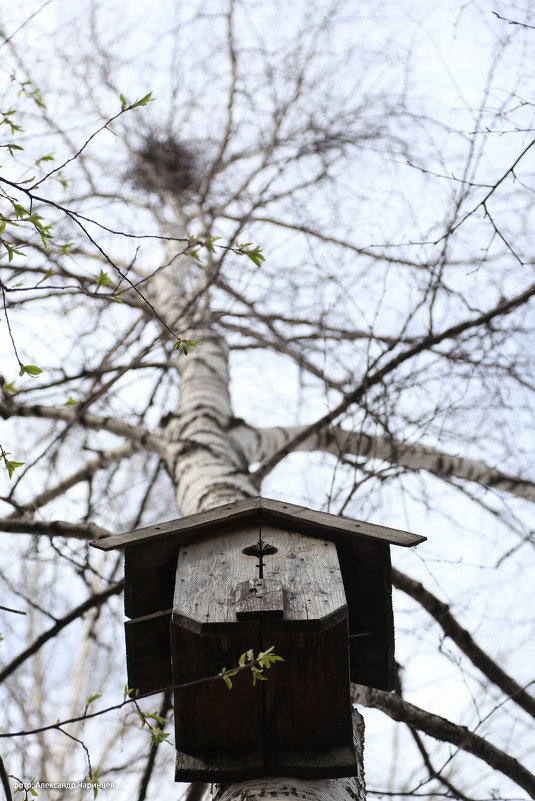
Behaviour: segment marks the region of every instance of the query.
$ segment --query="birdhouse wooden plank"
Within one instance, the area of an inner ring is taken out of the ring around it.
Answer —
[[[348,700],[349,673],[346,600],[335,544],[270,525],[245,525],[225,535],[204,538],[180,549],[176,578],[172,625],[173,685],[182,685],[199,678],[217,675],[223,666],[236,665],[242,653],[252,648],[255,653],[275,645],[275,653],[283,654],[286,664],[278,669],[276,681],[268,681],[261,689],[252,687],[250,676],[241,677],[230,695],[222,682],[175,689],[176,745],[187,753],[206,753],[224,741],[231,750],[250,748],[264,752],[266,764],[278,763],[281,748],[317,749],[351,745],[351,712]],[[267,580],[282,589],[272,594],[276,605],[261,604],[260,615],[239,616],[235,596],[240,597],[245,585],[254,589],[255,582]],[[355,764],[352,756],[346,770]],[[309,701],[316,692],[313,705]]]
[[[353,775],[356,770],[349,691],[350,680],[387,690],[394,687],[394,646],[389,544],[411,546],[426,539],[410,533],[314,511],[268,499],[256,498],[92,543],[101,549],[125,548],[125,612],[132,619],[126,623],[128,685],[146,695],[173,686],[174,694],[177,780],[220,781],[267,775],[304,775],[321,778]],[[250,670],[234,676],[230,692],[218,675],[222,669],[236,667],[242,653],[252,650],[255,655],[271,647],[284,658],[258,686],[253,686]]]

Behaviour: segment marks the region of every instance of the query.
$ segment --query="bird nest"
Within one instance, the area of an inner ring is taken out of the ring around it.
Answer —
[[[188,147],[171,138],[159,141],[156,137],[150,136],[145,139],[144,146],[135,153],[135,163],[129,171],[128,177],[137,186],[150,192],[171,192],[176,195],[195,188],[198,184],[200,177],[196,154]]]

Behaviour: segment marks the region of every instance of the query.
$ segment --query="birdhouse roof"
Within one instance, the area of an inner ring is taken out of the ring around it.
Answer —
[[[255,522],[259,521],[287,525],[296,531],[334,541],[348,542],[367,539],[408,547],[418,544],[427,538],[406,531],[317,511],[305,507],[261,497],[256,497],[223,505],[206,511],[139,529],[123,534],[109,536],[90,542],[92,546],[105,551],[137,545],[172,537],[175,542],[191,542],[208,534],[216,536],[219,530],[235,523]]]

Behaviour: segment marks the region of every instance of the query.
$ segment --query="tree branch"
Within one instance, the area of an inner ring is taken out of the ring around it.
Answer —
[[[115,418],[102,416],[61,407],[47,406],[40,404],[27,405],[0,401],[0,417],[7,419],[13,417],[31,417],[76,423],[87,428],[107,431],[121,437],[152,448],[157,453],[163,453],[166,444],[165,440],[157,435],[151,433],[143,427],[129,424]]]
[[[437,598],[420,583],[393,568],[392,573],[393,585],[407,594],[425,608],[439,624],[444,632],[484,675],[525,711],[535,718],[535,699],[531,696],[512,678],[495,663],[474,641],[468,631],[459,624],[451,613],[448,606]]]
[[[486,488],[505,492],[535,503],[535,483],[500,471],[480,460],[463,458],[423,445],[404,442],[396,439],[345,430],[340,426],[333,426],[326,429],[318,428],[310,431],[311,426],[299,426],[264,428],[253,428],[242,421],[231,430],[231,436],[247,455],[250,463],[262,461],[266,464],[290,442],[296,440],[305,431],[308,435],[294,447],[293,451],[321,451],[339,456],[351,454],[359,457],[384,461],[416,471],[423,470],[442,478],[454,478],[475,482]]]
[[[253,473],[254,480],[260,481],[273,470],[276,465],[311,435],[325,428],[348,409],[352,405],[360,401],[371,387],[381,383],[386,376],[408,360],[447,339],[454,339],[466,331],[488,324],[492,319],[509,314],[516,308],[528,302],[535,294],[535,284],[531,284],[527,289],[512,298],[501,301],[497,306],[475,317],[457,324],[436,334],[428,334],[413,346],[393,357],[380,368],[366,375],[353,391],[346,394],[340,403],[335,406],[331,411],[293,436]]]
[[[161,741],[152,744],[150,748],[149,754],[143,775],[141,781],[137,801],[144,801],[155,764],[157,752]],[[166,691],[163,696],[158,714],[161,719],[165,721],[167,715],[172,706],[171,701],[171,691]]]
[[[12,796],[11,789],[9,783],[9,779],[2,759],[0,756],[0,778],[5,795],[6,801],[13,801]]]
[[[86,463],[82,468],[26,503],[17,505],[17,514],[30,513],[43,506],[62,495],[78,483],[90,480],[97,471],[105,468],[112,464],[117,464],[124,459],[129,457],[141,447],[138,443],[130,441],[120,447],[103,452],[96,458]]]
[[[531,798],[535,798],[535,776],[520,764],[517,760],[496,747],[464,726],[460,726],[445,718],[428,712],[402,699],[398,695],[360,685],[352,685],[352,700],[367,707],[377,708],[395,720],[403,722],[440,741],[448,742],[480,759],[495,770],[500,771],[528,793]]]
[[[120,581],[101,592],[94,594],[57,621],[52,627],[42,634],[27,648],[8,664],[0,672],[0,683],[10,675],[25,661],[39,651],[44,644],[54,637],[64,628],[69,624],[84,614],[88,610],[99,606],[111,596],[119,594],[123,589],[124,585],[124,581]]]
[[[95,524],[77,524],[59,520],[51,521],[45,521],[28,518],[9,518],[5,519],[0,519],[0,531],[17,534],[24,533],[34,535],[59,536],[70,538],[86,540],[97,539],[111,535],[108,530]]]

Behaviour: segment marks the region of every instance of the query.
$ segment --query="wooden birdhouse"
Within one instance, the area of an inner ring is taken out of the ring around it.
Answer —
[[[173,686],[177,781],[231,781],[268,775],[326,778],[356,774],[349,684],[355,682],[386,690],[394,688],[394,641],[389,544],[412,546],[426,539],[415,534],[313,511],[303,507],[258,497],[225,505],[206,512],[93,542],[93,546],[105,550],[121,547],[125,549],[125,597],[128,686],[145,696]],[[251,672],[245,671],[234,677],[230,692],[223,680],[194,683],[237,665],[241,654],[252,649],[255,655],[271,647],[286,660],[273,666],[264,680],[253,687]]]

